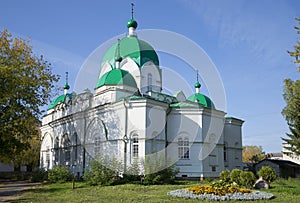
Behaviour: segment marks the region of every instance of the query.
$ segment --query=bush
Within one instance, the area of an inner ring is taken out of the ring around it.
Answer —
[[[47,180],[48,178],[48,172],[43,169],[41,169],[38,171],[33,173],[30,180],[32,181],[30,182],[42,182]]]
[[[240,173],[240,179],[239,177],[240,183],[241,185],[247,188],[251,188],[255,182],[256,180],[256,178],[254,174],[252,173],[254,172],[248,171],[242,171],[244,172]]]
[[[68,167],[66,166],[54,166],[53,169],[48,172],[48,180],[53,183],[57,183],[57,182],[61,183],[69,181],[72,179],[72,174],[70,172]]]
[[[264,177],[262,178],[270,183],[273,182],[276,178],[277,177],[275,171],[269,166],[263,166],[258,172],[259,177]]]
[[[236,184],[241,185],[240,176],[242,172],[240,169],[233,169],[230,174],[230,180],[233,182],[238,183]]]
[[[127,167],[127,169],[123,175],[123,182],[125,183],[129,183],[140,182],[141,180],[141,172],[139,163],[137,159],[134,159],[133,164]]]
[[[146,174],[144,180],[144,184],[153,184],[151,185],[158,184],[173,184],[175,181],[177,173],[178,175],[179,170],[174,168],[174,166],[170,166],[160,171],[154,173]]]
[[[220,178],[221,180],[226,182],[230,182],[230,171],[227,169],[223,171],[220,173]]]
[[[119,175],[120,173],[120,167],[123,165],[115,159],[110,160],[106,158],[102,157],[98,157],[97,159],[90,161],[90,169],[84,173],[83,179],[90,185],[94,186],[97,185],[113,185],[119,183],[120,179]]]
[[[174,165],[171,165],[168,160],[166,160],[164,156],[161,155],[159,158],[157,154],[156,154],[152,156],[146,156],[146,159],[144,164],[145,172],[144,184],[171,184],[175,182],[176,176],[179,172],[179,169],[175,169]]]

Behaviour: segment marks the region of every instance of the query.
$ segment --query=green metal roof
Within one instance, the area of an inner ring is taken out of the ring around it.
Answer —
[[[61,95],[58,97],[53,101],[51,103],[48,107],[48,110],[55,108],[58,104],[63,103],[64,103],[68,95],[69,99],[72,99],[72,94],[65,94],[67,95],[63,94],[65,95]]]
[[[156,65],[159,66],[159,62],[158,57],[153,47],[146,42],[137,38],[138,37],[132,36],[127,36],[120,40],[120,56],[123,58],[129,57],[141,68],[146,62],[151,61]],[[101,63],[108,62],[114,69],[115,67],[115,54],[118,50],[118,42],[117,42],[111,46],[105,53]]]
[[[125,85],[137,88],[137,85],[132,75],[128,72],[124,70],[120,69],[114,69],[104,74],[99,80],[96,86],[96,88],[98,88],[104,85]]]
[[[201,104],[205,107],[214,109],[215,108],[213,103],[210,99],[210,98],[200,93],[196,93],[194,94],[189,97],[188,98],[189,101],[196,102],[196,101],[200,104]]]
[[[200,107],[199,104],[195,103],[187,102],[180,102],[176,103],[170,104],[170,107],[175,108],[185,108],[183,107],[192,108],[198,108]]]

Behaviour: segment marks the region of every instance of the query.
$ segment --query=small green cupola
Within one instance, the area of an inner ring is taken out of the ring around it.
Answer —
[[[129,72],[121,69],[112,69],[112,70],[104,74],[99,80],[96,86],[96,89],[105,85],[123,85],[132,87],[137,88],[137,85],[134,78],[133,77]]]
[[[70,88],[70,87],[68,83],[68,72],[66,72],[66,82],[64,86],[63,85],[64,93],[65,94],[58,96],[55,100],[51,102],[47,109],[48,110],[53,109],[58,105],[62,103],[66,103],[67,101],[72,99],[72,94],[69,94],[68,91]]]
[[[136,36],[135,30],[137,27],[138,26],[137,21],[135,21],[133,16],[134,12],[134,5],[135,4],[131,3],[131,18],[127,23],[128,32],[128,36]]]
[[[187,100],[194,102],[195,102],[202,105],[207,108],[215,109],[214,105],[210,98],[200,93],[200,89],[201,85],[198,80],[198,71],[197,74],[197,80],[194,86],[195,88],[196,93],[190,96]]]
[[[127,23],[127,28],[134,27],[132,28],[136,29],[138,24],[136,23],[138,22],[133,19],[130,19]]]

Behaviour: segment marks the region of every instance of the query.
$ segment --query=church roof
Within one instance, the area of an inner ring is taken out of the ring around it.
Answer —
[[[159,66],[159,62],[157,53],[151,45],[144,41],[139,39],[135,36],[126,36],[119,41],[112,45],[106,52],[102,60],[102,65],[104,62],[108,62],[112,67],[113,68],[115,68],[115,54],[119,51],[120,56],[124,59],[124,58],[128,57],[135,61],[136,64],[141,68],[146,62],[151,61],[156,65]],[[118,48],[118,44],[119,42],[119,46]]]
[[[203,105],[205,107],[215,109],[214,105],[210,98],[200,93],[196,93],[194,94],[189,97],[188,96],[188,100],[194,102],[198,102],[198,103]]]
[[[190,102],[183,101],[185,102],[179,102],[171,104],[170,103],[170,107],[175,108],[198,108],[200,107],[199,104]]]
[[[48,107],[48,110],[55,108],[57,105],[61,103],[65,103],[67,97],[70,99],[72,99],[72,94],[63,94],[65,95],[61,95],[58,97],[53,101],[51,103]]]
[[[137,85],[132,75],[128,72],[124,70],[120,69],[112,69],[112,70],[104,74],[99,80],[96,86],[96,88],[98,88],[104,85],[125,85],[137,88]]]

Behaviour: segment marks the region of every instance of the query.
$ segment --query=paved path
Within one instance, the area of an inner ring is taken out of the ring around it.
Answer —
[[[0,180],[0,202],[7,202],[15,200],[18,200],[21,196],[20,192],[21,193],[24,190],[31,188],[34,186],[39,185],[39,183],[31,183],[27,181],[14,181],[4,180]]]

